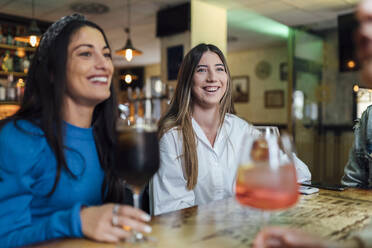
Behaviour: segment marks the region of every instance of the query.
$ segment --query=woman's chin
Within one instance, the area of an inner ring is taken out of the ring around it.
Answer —
[[[91,99],[91,104],[92,106],[96,106],[105,101],[111,96],[109,95],[103,95],[99,96],[95,96],[97,97]]]

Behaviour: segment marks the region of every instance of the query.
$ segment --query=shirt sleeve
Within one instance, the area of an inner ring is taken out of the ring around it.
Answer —
[[[159,143],[160,153],[160,168],[153,178],[150,186],[152,205],[152,214],[157,215],[164,213],[181,209],[195,205],[195,196],[193,190],[188,190],[186,187],[187,182],[184,176],[182,165],[182,156],[181,152],[182,148],[182,143],[178,138],[175,131],[172,130],[164,134]]]
[[[25,131],[18,130],[12,123],[8,123],[3,128],[0,133],[0,241],[1,247],[7,247],[22,246],[57,238],[64,237],[82,237],[80,214],[80,204],[77,204],[68,209],[61,211],[51,212],[49,216],[39,217],[36,221],[32,214],[32,204],[35,195],[42,193],[33,191],[33,186],[37,181],[38,176],[45,171],[40,164],[44,154],[47,144],[40,130],[37,132],[33,132],[36,127],[29,124],[23,126]]]
[[[369,113],[367,116],[368,109],[362,115],[361,119],[355,124],[354,129],[354,142],[349,152],[349,156],[348,161],[344,169],[344,174],[341,181],[342,184],[349,187],[364,187],[368,186],[368,182],[369,178],[368,171],[367,169],[371,159],[360,147],[365,145],[366,134],[365,130],[368,123],[368,119]]]
[[[344,169],[344,174],[341,181],[342,184],[349,187],[363,187],[368,186],[368,174],[361,164],[363,163],[363,160],[358,159],[355,148],[355,142],[349,152],[349,156],[348,161]],[[365,159],[365,163],[369,163],[367,159]]]
[[[295,169],[296,169],[297,181],[298,183],[302,183],[307,181],[311,181],[311,173],[307,166],[303,161],[299,159],[295,153],[293,153],[293,157]]]

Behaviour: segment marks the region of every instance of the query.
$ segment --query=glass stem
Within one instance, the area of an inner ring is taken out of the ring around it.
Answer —
[[[133,192],[133,199],[134,207],[136,208],[140,208],[140,194],[135,192]]]
[[[260,216],[261,228],[259,229],[262,229],[266,227],[267,226],[271,216],[271,213],[268,211],[261,210]]]
[[[140,194],[135,191],[133,191],[133,199],[134,207],[140,209]],[[143,239],[143,234],[139,232],[133,231],[133,235],[135,239],[134,243],[135,242],[142,241]]]

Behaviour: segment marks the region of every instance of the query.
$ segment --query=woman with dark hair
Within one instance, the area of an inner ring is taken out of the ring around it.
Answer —
[[[152,211],[155,215],[188,207],[207,203],[216,200],[225,198],[233,195],[235,177],[238,165],[238,158],[237,154],[243,142],[244,133],[257,137],[260,133],[253,126],[233,114],[232,87],[230,73],[224,55],[216,46],[209,44],[200,44],[189,51],[182,62],[178,76],[178,83],[172,100],[169,109],[161,119],[159,123],[160,149],[160,159],[161,165],[159,171],[153,178],[151,185],[151,205]],[[298,177],[302,180],[310,179],[311,175],[305,164],[296,158],[295,164],[299,173]]]
[[[137,231],[148,232],[152,229],[143,222],[151,218],[139,209],[117,204],[101,204],[106,201],[121,202],[123,193],[116,178],[111,171],[114,161],[113,149],[115,141],[116,104],[112,81],[113,67],[110,48],[103,30],[95,24],[86,20],[83,16],[75,14],[63,18],[51,25],[42,38],[34,57],[28,74],[24,97],[19,111],[14,115],[0,122],[0,243],[2,247],[22,246],[51,239],[66,237],[86,237],[103,242],[116,242],[132,234],[123,229],[124,224]]]

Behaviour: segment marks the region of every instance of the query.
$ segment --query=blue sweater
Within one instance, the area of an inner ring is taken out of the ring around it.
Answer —
[[[72,177],[67,171],[61,169],[61,176],[56,189],[52,196],[47,196],[54,184],[56,173],[56,159],[41,130],[29,122],[20,120],[18,125],[27,131],[18,130],[12,122],[6,124],[0,133],[0,247],[7,247],[20,246],[62,237],[83,237],[81,228],[80,211],[82,205],[97,205],[102,203],[101,194],[101,188],[104,177],[104,173],[100,165],[92,128],[81,128],[65,123],[66,134],[65,139],[65,154],[68,166],[76,178]]]

